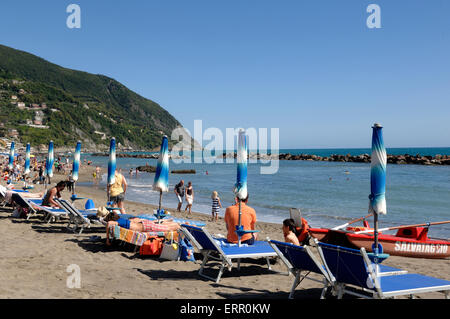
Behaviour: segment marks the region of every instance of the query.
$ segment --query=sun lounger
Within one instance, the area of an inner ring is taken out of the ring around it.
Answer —
[[[61,220],[61,217],[69,217],[68,213],[63,209],[40,205],[35,203],[31,204],[37,212],[38,211],[44,212],[44,222],[48,222],[47,223],[59,221]]]
[[[305,246],[299,246],[288,243],[272,240],[268,240],[269,243],[278,255],[282,261],[288,268],[289,272],[293,274],[295,278],[290,291],[289,299],[292,299],[296,288],[304,279],[308,279],[314,281],[323,283],[324,285],[322,290],[321,299],[323,299],[328,287],[333,285],[333,278],[329,276],[329,272],[325,268],[325,267],[316,256],[312,253],[311,247]],[[310,273],[314,273],[322,275],[322,280],[311,278]]]
[[[240,267],[240,258],[266,258],[269,269],[271,269],[269,259],[269,257],[277,256],[277,254],[271,246],[266,241],[257,241],[252,245],[243,244],[240,247],[236,244],[228,244],[221,238],[213,238],[209,232],[204,228],[183,224],[181,227],[182,232],[187,236],[192,243],[204,256],[202,264],[199,271],[199,275],[203,277],[214,281],[217,283],[219,282],[226,266],[230,272],[233,266],[233,260],[238,260],[238,270]],[[210,258],[220,262],[220,269],[217,277],[215,278],[205,275],[203,272]]]
[[[69,223],[67,228],[72,230],[74,233],[78,228],[80,229],[79,234],[81,234],[85,228],[90,228],[92,224],[106,225],[100,220],[96,217],[96,213],[92,210],[79,210],[66,200],[62,199],[54,199],[63,209],[67,213],[69,217]],[[71,227],[72,223],[75,226]]]
[[[7,198],[8,197],[7,194],[9,192],[18,194],[23,193],[28,193],[28,191],[23,190],[9,189],[1,185],[0,186],[0,195],[2,200],[1,202],[1,206],[4,207],[8,204],[9,204]]]
[[[345,293],[365,298],[389,298],[402,295],[408,295],[412,297],[417,294],[423,293],[440,291],[445,293],[445,297],[448,298],[450,289],[450,281],[440,279],[423,275],[410,273],[402,273],[391,267],[379,267],[370,260],[369,256],[363,247],[359,250],[322,243],[318,243],[318,248],[323,261],[327,265],[326,269],[330,271],[329,275],[334,277],[334,289],[340,299]]]

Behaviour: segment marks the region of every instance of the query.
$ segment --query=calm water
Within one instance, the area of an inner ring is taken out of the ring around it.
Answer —
[[[280,223],[289,216],[289,207],[300,208],[304,216],[313,227],[328,227],[340,225],[352,219],[367,215],[368,205],[368,196],[370,192],[370,164],[359,163],[298,161],[280,161],[278,173],[271,175],[260,175],[260,167],[268,164],[249,164],[248,173],[249,204],[256,209],[258,220]],[[450,166],[395,165],[387,165],[387,185],[386,194],[388,214],[380,217],[380,227],[385,227],[428,222],[450,220]],[[225,208],[233,202],[233,188],[236,177],[236,164],[176,164],[170,161],[170,170],[185,169],[196,169],[197,175],[170,175],[169,180],[172,191],[164,194],[163,205],[176,208],[177,202],[172,188],[182,177],[186,182],[192,181],[195,193],[193,210],[210,214],[211,192],[217,190]],[[151,190],[154,174],[140,172],[137,177],[128,173],[129,169],[141,165],[156,165],[156,160],[127,158],[117,158],[117,166],[122,168],[129,185],[126,199],[145,203],[158,204],[159,194]],[[321,156],[328,156],[332,154],[355,154],[370,153],[370,149],[337,149],[335,150],[281,150],[296,154],[315,154]],[[388,149],[388,154],[418,154],[425,155],[450,154],[450,148],[432,149],[416,149]],[[450,238],[450,224],[430,227],[430,236],[445,238]],[[87,155],[81,157],[93,161],[93,165],[107,166],[107,157],[92,157]],[[106,169],[103,169],[103,179],[101,185],[106,185]],[[220,212],[223,217],[224,208]]]

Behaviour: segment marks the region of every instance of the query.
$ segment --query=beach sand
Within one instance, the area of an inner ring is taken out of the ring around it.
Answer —
[[[79,235],[66,230],[67,222],[45,224],[38,217],[28,220],[12,218],[10,209],[1,209],[0,214],[0,230],[2,246],[0,253],[0,298],[126,298],[139,299],[144,298],[209,299],[232,298],[239,299],[252,298],[287,299],[294,276],[286,276],[287,271],[280,261],[274,260],[273,270],[268,270],[264,259],[242,263],[240,272],[235,268],[230,272],[226,270],[219,284],[205,279],[198,275],[201,259],[196,253],[197,263],[187,262],[164,261],[154,257],[142,257],[135,253],[132,246],[116,245],[108,247],[104,244],[105,234],[105,227],[93,226]],[[450,259],[438,260],[422,259],[391,256],[383,264],[404,269],[408,271],[450,280]],[[321,292],[322,284],[306,279],[297,290],[294,299],[318,299]],[[106,204],[106,191],[100,187],[76,187],[77,196],[92,198],[97,207]],[[260,238],[283,240],[281,225],[259,222],[257,226]],[[207,229],[213,234],[226,234],[226,228],[222,218],[217,222],[209,222],[210,216],[203,214],[193,213],[192,219],[207,222]],[[125,205],[127,212],[133,214],[151,213],[156,206],[127,201]],[[67,279],[71,276],[70,265],[79,265],[81,280],[81,288],[68,288]],[[84,167],[84,172],[80,176],[80,181],[91,181],[94,167]],[[441,293],[419,294],[417,297],[426,299],[443,298]],[[175,213],[173,207],[167,207],[174,217],[187,217],[185,213]],[[52,181],[57,182],[66,176],[55,174]],[[90,241],[90,236],[101,236],[101,241]],[[68,199],[71,195],[66,189],[63,193],[63,198]],[[36,185],[34,192],[44,189],[42,185]],[[321,279],[319,275],[311,274],[312,278]],[[76,207],[82,207],[82,203],[76,203]]]

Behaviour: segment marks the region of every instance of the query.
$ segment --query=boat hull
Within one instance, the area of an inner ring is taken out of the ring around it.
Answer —
[[[450,242],[442,240],[437,240],[429,239],[425,241],[421,241],[412,239],[388,235],[379,235],[379,243],[381,243],[383,247],[383,252],[391,255],[417,258],[440,259],[450,257]],[[374,242],[374,237],[369,235],[361,234],[347,233],[346,236],[351,243],[359,248],[363,247],[368,251],[372,251],[372,246]]]
[[[379,234],[378,238],[383,247],[383,252],[394,256],[398,256],[433,259],[441,259],[450,257],[450,241],[427,238],[426,240],[419,240],[412,238],[407,238],[391,235]],[[334,230],[323,228],[311,228],[310,233],[313,237],[322,242],[353,248],[359,248],[364,247],[367,251],[372,252],[372,246],[374,242],[373,235],[359,234],[342,230]]]

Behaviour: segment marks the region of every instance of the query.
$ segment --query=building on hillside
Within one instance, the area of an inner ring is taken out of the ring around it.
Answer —
[[[41,111],[35,111],[34,120],[33,124],[34,123],[36,125],[42,125],[44,116],[44,113]]]
[[[24,102],[17,102],[17,106],[18,108],[23,110],[23,108],[24,110],[26,106]]]
[[[19,134],[17,130],[15,129],[9,129],[8,132],[8,136],[12,138],[15,138],[19,136]]]

